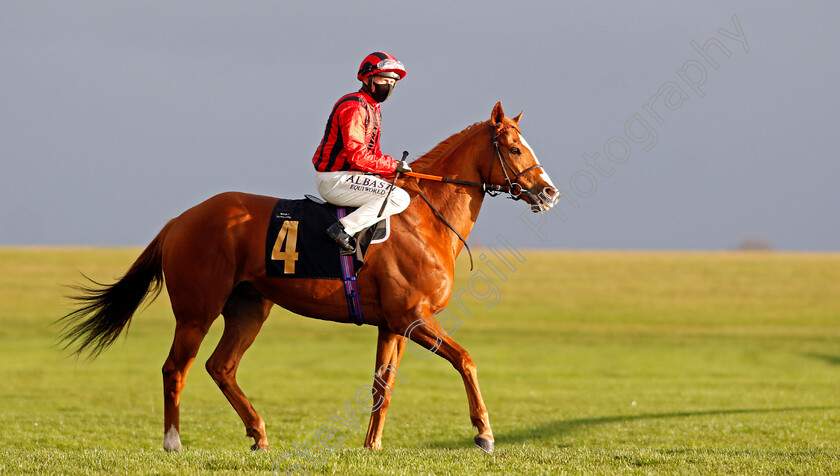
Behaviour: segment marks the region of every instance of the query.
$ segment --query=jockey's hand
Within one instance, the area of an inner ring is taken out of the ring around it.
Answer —
[[[412,170],[410,166],[407,162],[403,161],[401,161],[397,163],[396,172],[402,173],[405,172],[412,172]]]

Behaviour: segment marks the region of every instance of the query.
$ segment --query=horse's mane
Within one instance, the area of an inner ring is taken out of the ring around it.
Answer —
[[[489,121],[480,121],[471,125],[441,142],[431,150],[413,162],[411,166],[419,171],[424,170],[429,166],[435,163],[477,129],[482,126],[486,126]]]

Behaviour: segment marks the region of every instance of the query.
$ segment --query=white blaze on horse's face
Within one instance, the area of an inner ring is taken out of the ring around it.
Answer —
[[[521,143],[529,150],[537,164],[540,165],[540,169],[542,170],[541,177],[549,186],[556,188],[548,175],[542,166],[534,151],[523,136],[519,133],[519,138]]]
[[[526,147],[539,167],[541,172],[540,176],[547,185],[538,195],[539,203],[532,206],[532,211],[537,212],[546,211],[555,205],[561,193],[556,188],[545,170],[542,166],[536,154],[522,134],[519,134],[519,142]]]

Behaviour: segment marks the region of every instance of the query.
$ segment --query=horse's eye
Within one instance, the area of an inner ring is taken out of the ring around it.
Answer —
[[[516,155],[520,155],[521,153],[520,149],[516,147],[512,147],[514,148],[511,148],[511,153],[515,154]]]

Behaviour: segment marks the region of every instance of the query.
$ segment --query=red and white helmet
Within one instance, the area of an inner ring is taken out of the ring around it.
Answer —
[[[402,63],[389,54],[384,52],[375,52],[368,55],[361,64],[357,76],[357,78],[361,81],[368,77],[375,75],[379,75],[388,77],[399,80],[406,76],[406,71]]]

